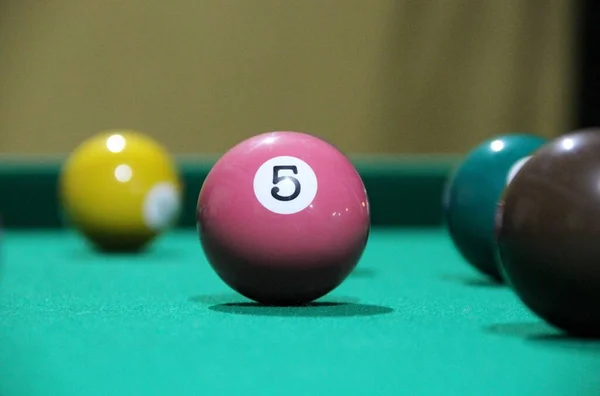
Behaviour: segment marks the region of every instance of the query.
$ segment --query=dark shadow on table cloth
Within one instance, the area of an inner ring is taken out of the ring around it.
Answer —
[[[335,296],[327,297],[307,305],[286,307],[268,306],[253,302],[233,293],[223,293],[225,294],[201,295],[190,297],[189,301],[195,303],[207,305],[209,310],[222,313],[245,315],[264,316],[295,317],[347,317],[372,316],[392,313],[394,310],[389,307],[359,303],[357,298],[349,297]]]
[[[247,302],[241,303],[230,303],[214,305],[207,308],[213,311],[231,314],[262,316],[297,317],[347,317],[370,316],[386,314],[393,312],[391,308],[382,306],[363,304],[331,302],[316,302],[302,306],[284,307],[275,307],[262,305],[258,303]]]
[[[348,276],[355,278],[374,278],[376,275],[376,271],[372,268],[366,268],[358,267]]]
[[[588,338],[571,336],[540,321],[541,322],[526,322],[504,323],[495,324],[484,327],[484,331],[490,334],[520,338],[528,342],[550,346],[596,353],[600,352],[600,338]]]
[[[464,285],[472,287],[493,288],[501,288],[506,286],[505,284],[483,275],[479,276],[469,276],[454,274],[448,274],[440,276],[440,278],[445,281],[455,282]]]

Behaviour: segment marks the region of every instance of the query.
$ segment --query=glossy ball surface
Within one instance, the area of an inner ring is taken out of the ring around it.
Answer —
[[[72,152],[61,169],[59,186],[61,203],[67,219],[76,229],[80,231],[93,246],[103,251],[135,251],[141,249],[176,222],[180,212],[182,187],[175,164],[164,147],[154,140],[136,131],[120,130],[110,130],[99,134],[85,141]]]
[[[369,203],[363,182],[351,162],[333,146],[311,135],[295,132],[273,132],[255,136],[236,145],[218,160],[205,180],[198,198],[197,221],[200,240],[209,263],[224,282],[241,294],[260,303],[272,305],[304,304],[320,298],[340,285],[356,266],[366,246],[370,227]]]
[[[496,254],[495,216],[499,200],[509,181],[519,169],[527,158],[548,140],[529,134],[508,134],[485,141],[470,152],[451,176],[446,186],[443,205],[445,222],[454,245],[465,260],[482,273],[497,281],[502,281]]]
[[[506,190],[498,219],[498,241],[503,270],[508,281],[522,301],[534,312],[548,322],[573,334],[600,336],[600,216],[600,130],[575,132],[556,139],[538,151],[523,167]]]

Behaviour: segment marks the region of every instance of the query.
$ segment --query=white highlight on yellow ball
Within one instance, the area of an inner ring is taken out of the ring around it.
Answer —
[[[181,198],[179,192],[173,184],[164,182],[157,184],[146,194],[142,208],[144,221],[147,227],[153,230],[161,231],[173,225],[179,215],[181,207]]]

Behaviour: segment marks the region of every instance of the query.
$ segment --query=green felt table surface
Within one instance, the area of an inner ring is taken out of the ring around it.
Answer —
[[[365,255],[355,272],[337,289],[313,306],[293,308],[265,308],[241,298],[225,286],[208,266],[193,231],[181,229],[163,236],[146,254],[105,256],[88,250],[78,235],[65,230],[7,230],[1,240],[0,315],[0,396],[49,395],[63,396],[83,395],[451,395],[596,395],[600,393],[600,343],[564,337],[532,315],[507,287],[491,284],[462,261],[442,228],[374,227]]]

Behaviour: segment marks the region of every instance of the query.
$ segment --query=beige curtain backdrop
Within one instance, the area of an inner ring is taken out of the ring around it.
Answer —
[[[158,138],[174,153],[220,153],[247,136],[270,130],[298,130],[318,134],[351,153],[437,153],[462,152],[490,135],[510,130],[529,131],[549,136],[566,131],[573,117],[572,82],[575,10],[570,0],[533,1],[529,0],[205,0],[60,0],[42,1],[4,1],[0,6],[0,153],[54,154],[67,152],[85,138],[105,128],[122,127],[138,129]]]

